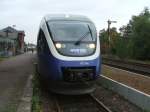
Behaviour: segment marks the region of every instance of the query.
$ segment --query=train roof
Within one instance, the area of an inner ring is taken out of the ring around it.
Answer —
[[[50,21],[59,20],[70,20],[83,21],[87,21],[91,22],[91,20],[85,16],[79,15],[65,14],[51,14],[47,15],[44,17],[46,21]]]

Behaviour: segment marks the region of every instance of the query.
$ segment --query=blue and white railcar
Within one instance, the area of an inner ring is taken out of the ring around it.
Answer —
[[[63,15],[48,15],[43,18],[40,25],[37,42],[37,46],[38,66],[38,71],[40,74],[41,78],[45,80],[47,84],[51,91],[64,94],[81,94],[90,93],[94,91],[95,89],[95,82],[98,77],[99,77],[100,73],[101,64],[100,55],[100,45],[99,38],[97,38],[97,34],[96,29],[92,21],[86,17],[85,16],[71,15],[65,15],[61,14]]]

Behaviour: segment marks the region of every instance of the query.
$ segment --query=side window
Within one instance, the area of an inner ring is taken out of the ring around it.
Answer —
[[[41,53],[42,53],[46,52],[46,44],[47,46],[46,42],[47,44],[46,39],[44,33],[42,30],[40,30],[38,40],[38,52]]]
[[[38,39],[38,52],[41,53],[43,52],[43,32],[40,28]]]
[[[41,29],[39,32],[37,43],[37,48],[39,54],[41,51]]]

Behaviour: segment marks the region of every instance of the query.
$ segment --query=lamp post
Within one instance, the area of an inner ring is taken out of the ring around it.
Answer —
[[[108,19],[107,24],[108,22],[108,31],[107,29],[108,33],[108,40],[109,44],[108,42],[109,46],[109,52],[110,50],[110,44],[111,40],[110,33],[110,27],[111,23],[117,23],[117,21],[112,21]]]

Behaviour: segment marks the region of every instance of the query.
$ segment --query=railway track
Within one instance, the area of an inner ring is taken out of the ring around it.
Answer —
[[[84,95],[75,96],[61,95],[51,94],[51,95],[47,97],[43,96],[45,97],[43,104],[44,102],[43,107],[43,112],[112,112],[112,111],[108,109],[105,105],[94,96],[92,94]]]
[[[132,62],[120,60],[107,58],[102,58],[102,63],[106,65],[112,66],[118,68],[126,70],[133,72],[143,74],[141,75],[149,76],[150,78],[150,64],[140,63],[136,62]]]
[[[90,95],[92,98],[97,104],[97,106],[98,104],[100,108],[104,110],[101,112],[105,111],[103,112],[113,112],[99,100],[93,95],[91,93]]]

